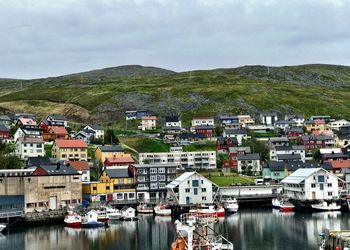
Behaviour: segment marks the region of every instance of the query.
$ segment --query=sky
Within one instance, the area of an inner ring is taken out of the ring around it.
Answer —
[[[62,75],[102,68],[133,64],[159,67],[177,71],[187,71],[197,69],[227,68],[248,65],[268,65],[272,66],[320,63],[350,65],[350,1],[344,0],[124,0],[1,0],[0,5],[0,78],[15,78],[28,79]]]

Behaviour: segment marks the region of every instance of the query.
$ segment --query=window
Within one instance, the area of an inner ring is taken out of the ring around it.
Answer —
[[[123,199],[123,194],[122,193],[118,193],[117,196],[118,201],[119,200]]]
[[[202,201],[206,201],[206,196],[202,196]]]
[[[151,181],[157,181],[157,176],[155,175],[151,175],[150,178]]]
[[[158,171],[158,173],[165,173],[165,168],[159,168]]]
[[[324,176],[318,176],[318,182],[323,183],[325,179]]]
[[[97,189],[97,187],[93,187],[93,191],[96,191]]]
[[[332,183],[328,183],[327,186],[328,187],[332,187]]]
[[[151,168],[150,171],[150,173],[157,173],[157,168]]]
[[[189,193],[190,191],[189,187],[188,189],[187,187],[185,190],[186,193]]]
[[[151,183],[150,188],[153,189],[158,189],[158,183]]]
[[[129,193],[129,199],[134,199],[135,198],[135,194],[133,193]]]
[[[166,184],[164,183],[159,183],[159,189],[163,189],[166,188]]]
[[[159,181],[165,181],[166,179],[165,175],[159,175],[158,178]]]
[[[206,188],[202,188],[202,192],[206,192]]]
[[[316,186],[316,184],[311,184],[311,188],[315,188]]]
[[[332,196],[332,192],[328,192],[328,196]]]
[[[199,185],[199,181],[197,180],[192,180],[192,186],[194,187],[198,187]]]
[[[193,191],[194,191],[194,195],[197,195],[198,193],[198,188],[194,188]]]

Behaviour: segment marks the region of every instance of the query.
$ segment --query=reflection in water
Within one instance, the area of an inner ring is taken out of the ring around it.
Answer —
[[[121,221],[111,222],[109,228],[80,229],[67,228],[61,225],[51,226],[42,226],[22,228],[13,228],[0,236],[0,249],[22,250],[71,249],[78,250],[97,249],[110,250],[114,249],[129,250],[147,249],[152,250],[167,250],[175,237],[175,226],[170,217],[164,217],[149,215],[139,215],[139,221]],[[341,229],[350,229],[350,214],[338,212],[302,213],[283,213],[278,210],[264,209],[247,210],[241,209],[238,213],[227,216],[224,220],[220,220],[214,227],[235,244],[235,250],[259,250],[263,249],[274,250],[317,249],[318,234],[328,228],[332,230]]]

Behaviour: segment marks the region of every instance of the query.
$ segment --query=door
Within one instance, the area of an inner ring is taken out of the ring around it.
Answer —
[[[186,199],[186,205],[190,205],[190,197],[187,196]]]
[[[315,200],[316,198],[316,193],[314,192],[312,192],[312,200]]]
[[[57,197],[55,196],[50,196],[50,202],[49,206],[51,210],[53,210],[57,209]]]

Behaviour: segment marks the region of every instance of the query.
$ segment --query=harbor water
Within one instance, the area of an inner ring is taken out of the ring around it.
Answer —
[[[0,249],[23,250],[69,249],[78,250],[94,249],[110,250],[114,249],[127,250],[168,250],[176,235],[174,222],[171,218],[148,215],[139,215],[139,221],[120,221],[113,223],[107,228],[85,229],[78,229],[68,228],[63,225],[41,226],[15,226],[0,233]],[[235,250],[287,250],[318,249],[319,233],[328,228],[332,230],[350,229],[350,213],[344,212],[298,213],[300,212],[283,213],[273,209],[242,209],[237,214],[229,215],[224,219],[220,219],[216,226],[216,230],[221,232],[224,236],[234,243]]]

